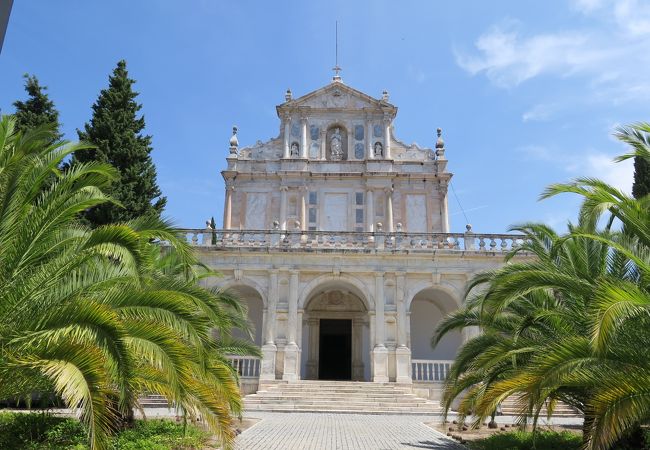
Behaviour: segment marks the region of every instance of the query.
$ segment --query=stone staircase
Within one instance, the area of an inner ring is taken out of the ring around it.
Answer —
[[[246,411],[301,412],[391,414],[432,415],[441,413],[439,403],[417,397],[413,394],[410,386],[391,383],[379,383],[340,381],[320,381],[302,380],[296,382],[282,383],[263,385],[258,392],[244,397],[244,407]]]
[[[164,396],[156,394],[149,394],[140,398],[139,400],[141,408],[168,408],[169,406],[167,400]]]
[[[580,413],[568,404],[561,402],[557,402],[552,417],[581,417]],[[501,403],[501,407],[500,409],[501,415],[512,416],[516,415],[520,408],[518,405],[517,398],[509,397]],[[540,413],[540,417],[546,417],[547,413],[546,407],[543,407]]]

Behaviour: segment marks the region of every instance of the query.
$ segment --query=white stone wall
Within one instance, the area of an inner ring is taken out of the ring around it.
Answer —
[[[308,314],[307,303],[313,295],[324,290],[338,290],[360,297],[367,312],[362,335],[362,357],[364,365],[364,380],[376,380],[379,371],[384,370],[389,381],[396,381],[400,373],[400,357],[403,365],[402,376],[410,378],[410,356],[426,359],[452,359],[462,340],[458,338],[447,339],[438,350],[427,350],[426,344],[443,313],[461,305],[466,284],[473,274],[500,266],[503,261],[502,256],[491,253],[469,252],[442,252],[438,254],[375,254],[297,251],[293,252],[263,252],[252,250],[218,250],[203,248],[197,250],[202,262],[222,273],[222,277],[207,280],[209,284],[229,288],[238,288],[251,297],[257,296],[258,304],[263,304],[263,311],[251,307],[252,320],[258,323],[263,316],[263,347],[270,379],[305,378],[309,337],[308,327],[303,319]],[[297,347],[290,352],[286,351],[293,335]],[[385,347],[385,362],[383,350],[377,355],[377,348]],[[294,359],[293,367],[285,362]],[[417,314],[413,315],[414,304]]]

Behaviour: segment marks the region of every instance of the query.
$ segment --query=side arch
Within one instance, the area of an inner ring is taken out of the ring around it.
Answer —
[[[265,290],[256,281],[249,278],[244,277],[240,279],[230,278],[217,283],[216,286],[221,289],[228,289],[237,295],[242,303],[246,305],[248,320],[252,330],[252,337],[246,332],[237,329],[233,331],[233,336],[242,339],[249,340],[261,348],[264,341],[265,326],[267,305],[267,298]]]
[[[235,289],[240,286],[248,287],[256,291],[261,298],[263,303],[264,308],[266,309],[268,302],[266,289],[262,286],[256,281],[252,279],[247,277],[243,277],[238,280],[233,277],[230,277],[215,284],[219,289]]]
[[[407,291],[405,296],[406,302],[405,306],[407,311],[410,311],[413,300],[418,293],[427,290],[440,291],[448,295],[455,303],[458,308],[462,307],[463,303],[463,294],[458,287],[450,283],[444,282],[440,284],[435,284],[430,281],[421,281],[411,286]]]
[[[446,315],[456,310],[462,306],[461,294],[457,288],[450,284],[434,284],[430,282],[424,282],[413,286],[409,291],[408,314],[410,318],[409,323],[409,346],[411,350],[413,359],[428,360],[453,360],[462,344],[462,334],[458,331],[453,331],[444,336],[434,349],[431,345],[431,340],[439,323],[443,320]]]

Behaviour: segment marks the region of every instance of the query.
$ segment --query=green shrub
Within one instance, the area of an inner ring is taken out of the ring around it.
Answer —
[[[496,434],[484,439],[470,443],[470,448],[476,450],[529,450],[534,448],[537,450],[579,450],[581,443],[581,436],[570,432],[560,432],[538,431],[534,436],[532,432],[524,432],[518,431],[514,432]]]
[[[157,450],[180,449],[195,449],[202,448],[209,437],[209,433],[203,431],[192,425],[185,426],[181,423],[177,423],[169,420],[157,419],[156,420],[140,421],[136,421],[134,428],[122,432],[114,440],[114,445],[116,449],[123,450]]]
[[[87,434],[83,425],[77,419],[56,417],[45,413],[41,414],[31,413],[0,413],[0,450],[87,450]],[[169,420],[157,419],[145,421],[138,420],[132,429],[122,431],[111,439],[112,448],[116,450],[182,450],[203,448],[211,435],[191,424],[187,426]]]

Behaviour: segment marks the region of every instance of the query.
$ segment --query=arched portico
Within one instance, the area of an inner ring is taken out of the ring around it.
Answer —
[[[227,289],[234,293],[245,305],[247,309],[248,322],[251,327],[251,332],[252,336],[248,333],[241,330],[234,330],[233,337],[251,340],[256,346],[261,347],[264,339],[264,326],[265,308],[264,301],[260,293],[254,288],[248,285],[242,284],[234,284]]]
[[[326,280],[305,292],[303,312],[302,362],[301,367],[304,379],[332,379],[361,381],[370,379],[369,343],[370,339],[367,300],[355,285],[340,279],[336,280]]]
[[[459,298],[453,288],[436,285],[423,288],[412,296],[408,306],[410,321],[408,340],[412,359],[427,360],[452,360],[455,356],[462,343],[461,333],[456,331],[447,334],[434,349],[431,345],[431,340],[438,325],[445,316],[459,308]]]

